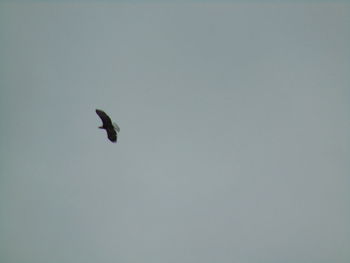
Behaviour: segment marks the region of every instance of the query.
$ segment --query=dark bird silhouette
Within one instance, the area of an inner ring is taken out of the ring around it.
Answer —
[[[97,115],[101,118],[103,125],[98,128],[103,129],[105,129],[107,133],[108,139],[114,143],[117,142],[117,132],[121,131],[117,124],[113,123],[112,122],[110,118],[104,111],[97,109],[96,110]]]

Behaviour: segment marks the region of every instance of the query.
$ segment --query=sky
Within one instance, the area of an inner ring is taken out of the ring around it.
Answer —
[[[0,262],[9,263],[113,263],[214,263],[281,263],[347,263],[350,259],[350,48],[350,4],[340,1],[301,1],[227,2],[115,2],[47,1],[18,2],[1,1],[0,10]],[[104,131],[97,129],[101,122],[95,112],[96,108],[105,110],[121,128],[116,145],[109,142]]]

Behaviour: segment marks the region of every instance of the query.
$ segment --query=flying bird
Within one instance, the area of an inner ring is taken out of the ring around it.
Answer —
[[[96,110],[97,115],[101,118],[102,122],[103,125],[98,128],[103,129],[105,129],[107,133],[108,139],[114,143],[117,142],[117,132],[121,131],[120,130],[120,129],[116,123],[112,123],[111,119],[110,118],[104,111],[97,109]]]

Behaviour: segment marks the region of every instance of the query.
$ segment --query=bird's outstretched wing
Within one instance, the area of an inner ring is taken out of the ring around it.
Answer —
[[[113,129],[113,125],[111,120],[109,116],[103,111],[98,109],[96,109],[96,112],[97,114],[101,119],[103,123],[103,126],[107,128]]]
[[[117,142],[117,133],[114,129],[114,128],[112,129],[108,129],[106,130],[107,132],[108,139],[113,142]]]

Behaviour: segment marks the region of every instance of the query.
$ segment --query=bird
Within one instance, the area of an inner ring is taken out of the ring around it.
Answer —
[[[98,127],[98,128],[106,130],[108,139],[112,142],[115,143],[117,142],[117,132],[121,131],[120,130],[120,129],[116,123],[112,123],[111,119],[104,111],[97,109],[96,110],[97,115],[101,118],[102,122],[102,126]]]

